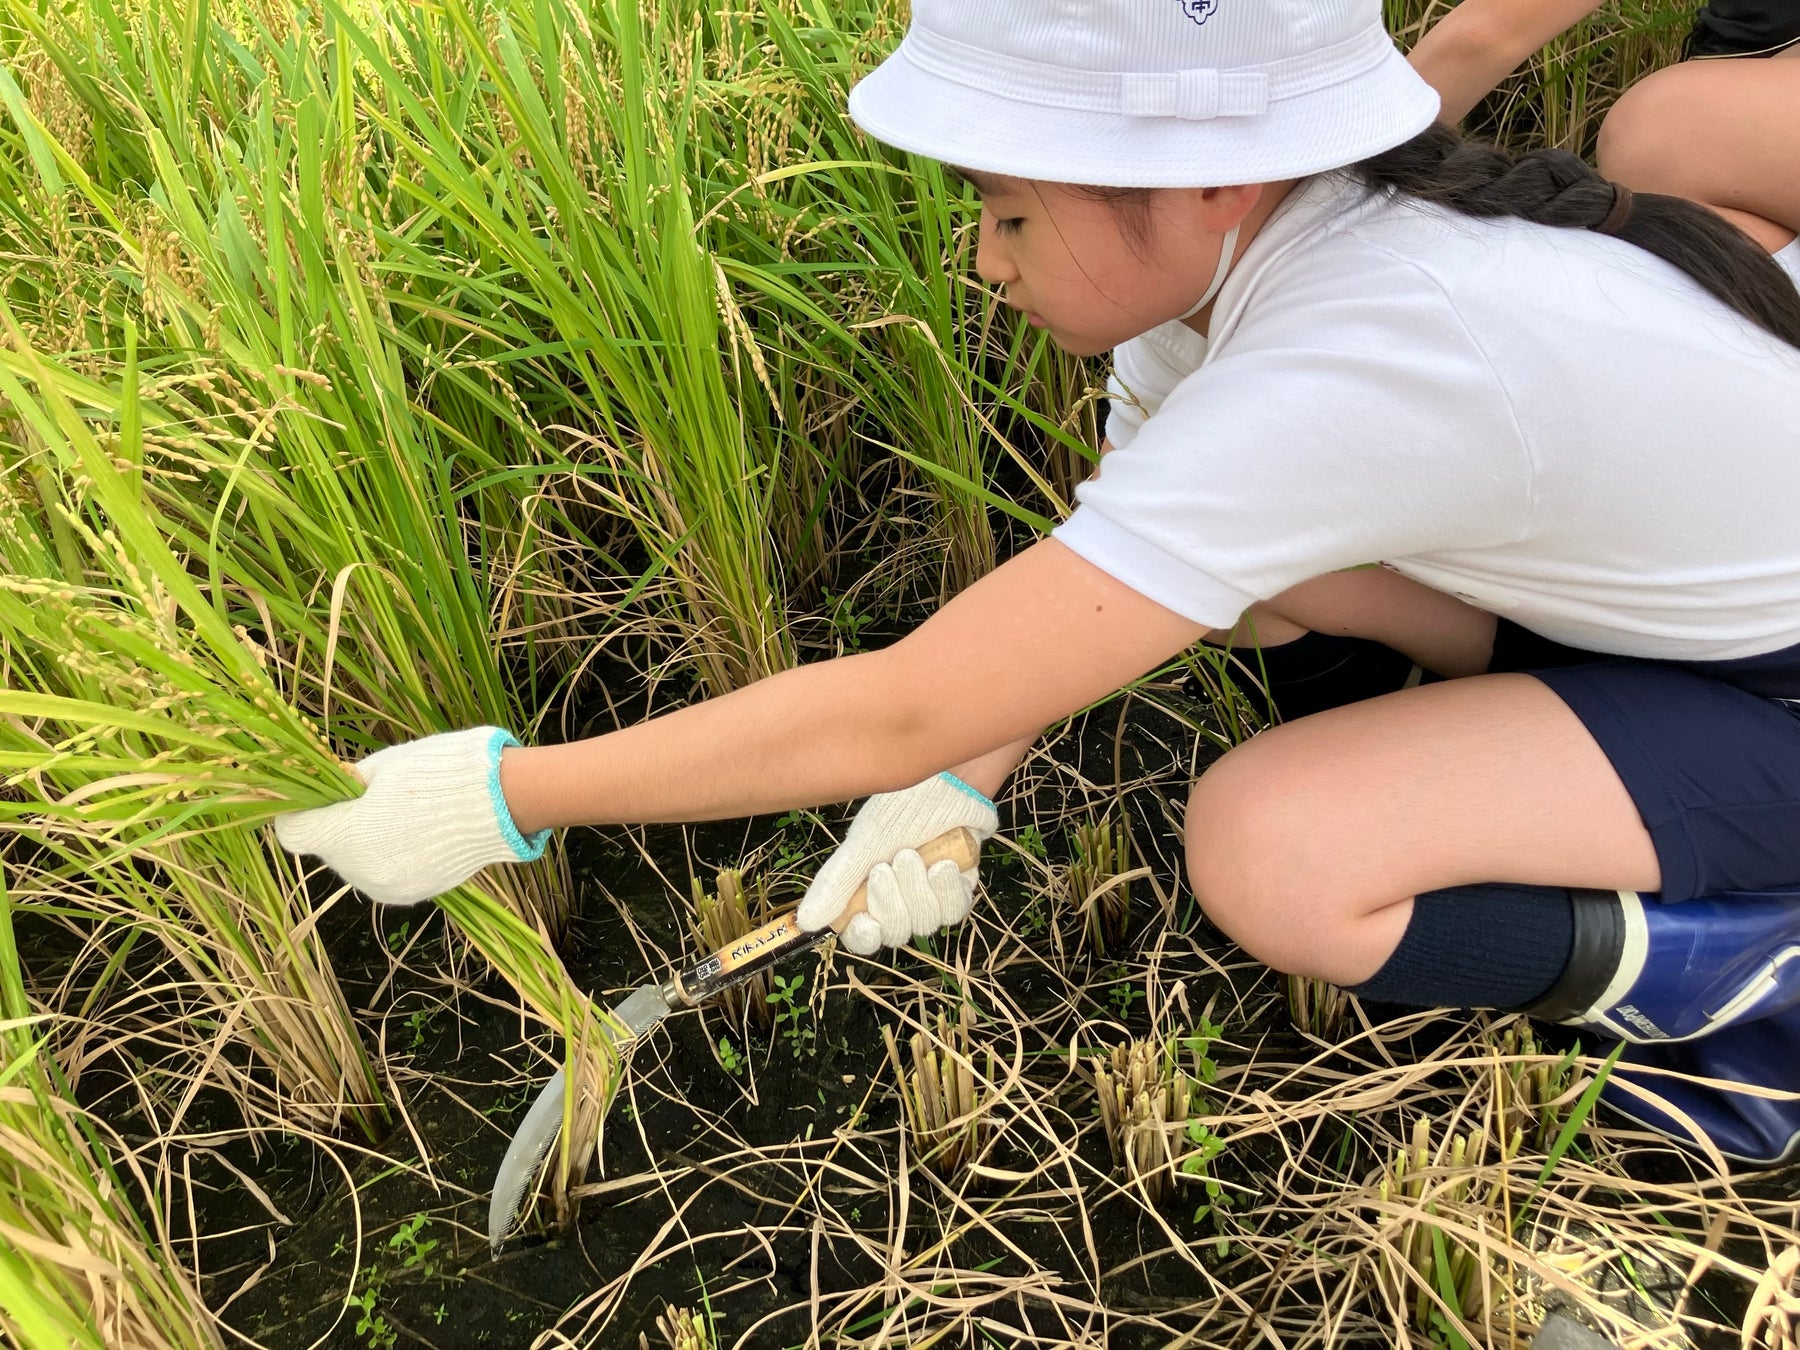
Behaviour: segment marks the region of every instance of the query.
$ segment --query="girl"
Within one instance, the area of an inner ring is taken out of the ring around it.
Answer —
[[[1598,158],[1603,175],[1637,190],[1680,195],[1712,207],[1777,255],[1793,271],[1800,271],[1800,107],[1800,0],[1715,0],[1701,10],[1687,44],[1691,60],[1646,78],[1626,94],[1603,123]],[[1444,121],[1459,122],[1504,77],[1552,38],[1600,7],[1600,0],[1464,0],[1411,51],[1410,62],[1442,94]]]
[[[992,797],[1040,730],[1253,615],[1265,640],[1304,674],[1321,643],[1389,650],[1444,678],[1286,723],[1226,755],[1193,786],[1184,838],[1190,883],[1214,922],[1262,961],[1382,999],[1431,1006],[1523,1008],[1626,1040],[1625,1061],[1784,1090],[1800,1086],[1800,894],[1800,799],[1800,645],[1800,292],[1738,228],[1691,202],[1628,191],[1557,151],[1513,161],[1436,125],[1440,99],[1391,45],[1377,0],[916,0],[906,40],[851,96],[851,116],[880,140],[960,166],[984,197],[977,270],[1068,351],[1117,354],[1109,454],[1069,520],[886,650],[819,663],[599,739],[528,750],[492,727],[431,737],[370,756],[362,798],[279,820],[277,835],[383,903],[425,900],[493,863],[533,856],[548,829],[583,823],[673,822],[775,812],[873,793],[802,902],[802,925],[828,924],[866,876],[870,908],[844,934],[852,951],[905,942],[967,914],[977,877],[915,852],[949,827],[995,832]],[[1660,1106],[1617,1085],[1613,1091],[1656,1128],[1765,1163],[1800,1147],[1800,1102],[1646,1076]]]

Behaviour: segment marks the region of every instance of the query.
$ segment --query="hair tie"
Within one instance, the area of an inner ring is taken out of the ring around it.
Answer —
[[[1634,205],[1634,193],[1622,183],[1612,182],[1613,200],[1610,210],[1601,222],[1591,228],[1595,232],[1606,235],[1617,235],[1629,221]]]

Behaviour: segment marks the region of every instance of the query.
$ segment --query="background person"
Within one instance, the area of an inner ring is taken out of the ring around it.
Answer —
[[[871,911],[845,933],[853,951],[902,943],[967,914],[976,878],[913,851],[955,825],[987,838],[998,824],[990,798],[1039,732],[1260,609],[1292,637],[1376,641],[1449,678],[1277,726],[1221,758],[1192,789],[1185,838],[1190,883],[1217,925],[1264,962],[1382,999],[1431,1006],[1527,1008],[1635,1042],[1800,1036],[1800,897],[1765,890],[1800,881],[1800,722],[1781,700],[1800,698],[1800,292],[1739,230],[1687,200],[1623,193],[1566,153],[1506,157],[1434,125],[1440,102],[1385,34],[1379,0],[1273,0],[1043,6],[1036,0],[916,0],[907,39],[851,96],[852,116],[880,140],[960,166],[984,196],[977,270],[1071,353],[1117,352],[1111,453],[1056,536],[1022,552],[890,648],[792,670],[726,696],[577,744],[522,749],[491,727],[395,746],[364,761],[361,799],[281,819],[277,834],[380,901],[419,901],[541,845],[540,831],[580,823],[646,823],[774,813],[873,793],[801,905],[806,927],[831,922],[866,875]],[[1680,1104],[1713,1144],[1764,1161],[1792,1148],[1800,1106],[1718,1089]],[[1756,1061],[1743,1082],[1786,1088],[1800,1055]]]
[[[1626,92],[1604,120],[1597,158],[1602,174],[1635,190],[1679,195],[1708,206],[1738,225],[1800,277],[1800,0],[1715,0],[1701,9],[1686,47],[1690,60],[1650,75]],[[1600,8],[1600,0],[1463,0],[1415,45],[1408,59],[1442,95],[1444,121],[1459,122],[1508,75],[1559,34]]]

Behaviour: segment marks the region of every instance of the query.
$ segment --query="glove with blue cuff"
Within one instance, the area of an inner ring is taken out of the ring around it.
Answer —
[[[278,816],[273,823],[278,841],[290,852],[316,856],[348,883],[381,905],[411,905],[447,892],[492,864],[534,861],[542,855],[550,833],[544,830],[527,839],[515,827],[498,783],[501,751],[519,743],[502,728],[481,727],[436,735],[383,749],[353,766],[367,790],[354,800]]]
[[[979,875],[974,867],[964,870],[951,860],[926,867],[918,849],[958,826],[969,830],[980,844],[993,836],[999,824],[996,809],[988,798],[950,773],[942,773],[910,788],[869,798],[854,818],[841,844],[817,873],[796,914],[799,925],[808,932],[834,923],[865,879],[868,885],[867,912],[852,918],[841,939],[850,951],[869,956],[885,945],[897,947],[967,918]]]

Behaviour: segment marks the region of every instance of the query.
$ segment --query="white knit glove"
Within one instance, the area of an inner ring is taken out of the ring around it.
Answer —
[[[850,951],[868,956],[884,945],[897,947],[964,919],[970,911],[978,873],[974,867],[964,871],[953,861],[942,861],[927,869],[917,849],[958,826],[969,830],[980,844],[994,835],[999,821],[992,801],[951,774],[943,773],[905,790],[870,797],[855,816],[841,844],[819,870],[796,914],[800,928],[811,931],[832,924],[865,879],[868,884],[867,912],[852,919],[841,938]]]
[[[355,800],[278,816],[273,823],[279,843],[290,852],[317,856],[349,884],[380,904],[410,906],[449,891],[491,864],[533,861],[543,854],[550,830],[523,838],[511,818],[498,782],[501,751],[519,743],[502,728],[483,727],[440,734],[380,750],[354,766],[367,789]]]

